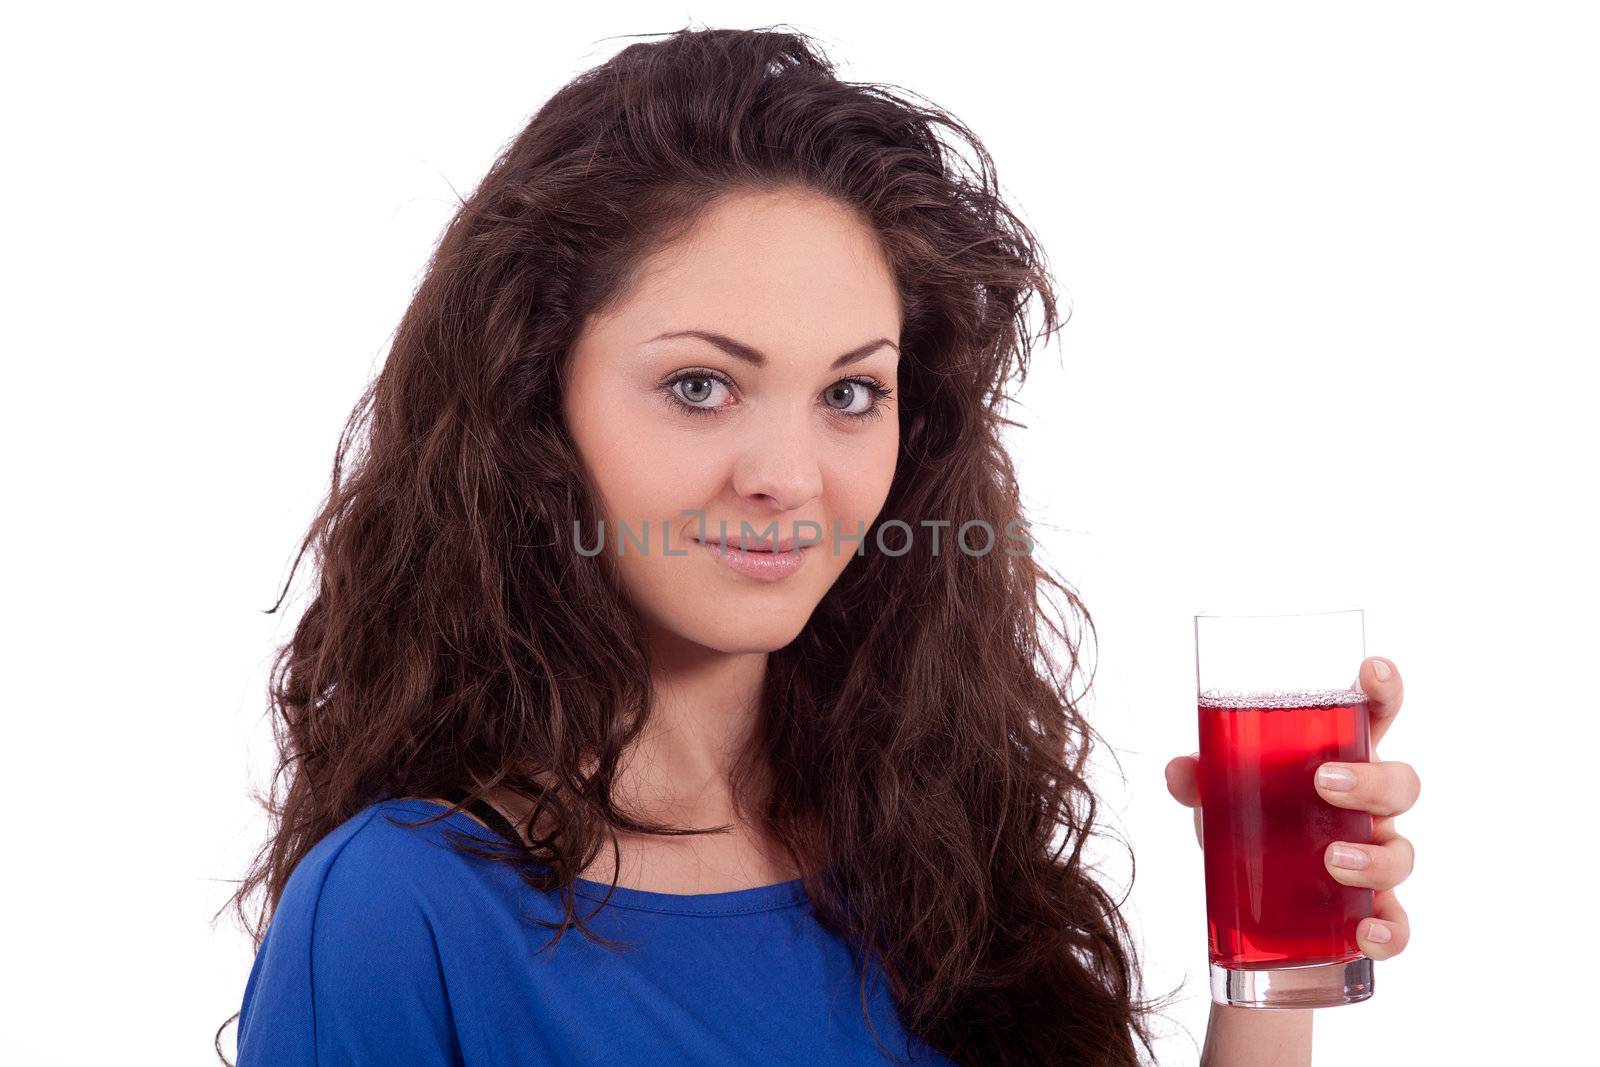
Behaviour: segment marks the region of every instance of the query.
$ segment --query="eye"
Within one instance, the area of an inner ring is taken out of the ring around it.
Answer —
[[[719,372],[697,369],[682,373],[660,385],[664,400],[676,410],[692,414],[717,416],[732,406],[725,398],[733,383]],[[848,421],[865,420],[881,417],[885,406],[883,402],[894,391],[872,376],[841,379],[830,386],[820,395],[829,411]]]
[[[715,414],[725,401],[707,403],[715,396],[719,387],[726,393],[729,383],[717,375],[699,371],[695,371],[680,376],[667,383],[667,391],[671,400],[676,402],[680,409],[696,413]]]
[[[888,396],[890,391],[876,380],[868,378],[843,379],[829,387],[823,394],[825,402],[840,413],[855,418],[874,417],[881,413],[881,400]]]

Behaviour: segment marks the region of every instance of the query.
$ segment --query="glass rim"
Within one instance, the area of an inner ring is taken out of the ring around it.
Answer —
[[[1223,612],[1195,612],[1192,617],[1197,620],[1202,619],[1284,618],[1292,618],[1315,617],[1346,614],[1364,614],[1364,608],[1355,607],[1316,611],[1271,612],[1263,613]]]

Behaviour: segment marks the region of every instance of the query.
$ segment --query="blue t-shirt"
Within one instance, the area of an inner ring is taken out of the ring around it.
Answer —
[[[681,895],[618,887],[590,924],[597,933],[636,945],[618,954],[570,928],[553,950],[540,951],[552,933],[519,914],[560,922],[560,892],[540,894],[502,864],[453,851],[445,832],[451,828],[499,841],[463,811],[424,828],[403,826],[444,810],[436,801],[405,799],[374,803],[316,843],[292,872],[248,977],[239,1019],[237,1067],[403,1067],[640,1064],[885,1064],[864,1018],[855,963],[845,943],[818,924],[800,880],[727,892]],[[867,991],[876,1033],[887,1049],[920,1065],[952,1062],[907,1034],[876,968]],[[611,887],[579,878],[575,906],[588,917]]]

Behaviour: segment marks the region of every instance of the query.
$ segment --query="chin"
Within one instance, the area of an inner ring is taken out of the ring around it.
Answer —
[[[709,649],[729,654],[774,652],[792,643],[804,627],[806,618],[794,620],[767,618],[756,622],[731,619],[709,626],[703,624],[689,626],[679,631],[685,639]]]

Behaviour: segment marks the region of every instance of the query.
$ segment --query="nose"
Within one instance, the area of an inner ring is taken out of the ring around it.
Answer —
[[[820,496],[822,489],[821,457],[815,428],[804,414],[798,416],[752,423],[753,434],[741,444],[733,472],[733,488],[743,498],[760,501],[771,511],[791,511],[801,507]]]

